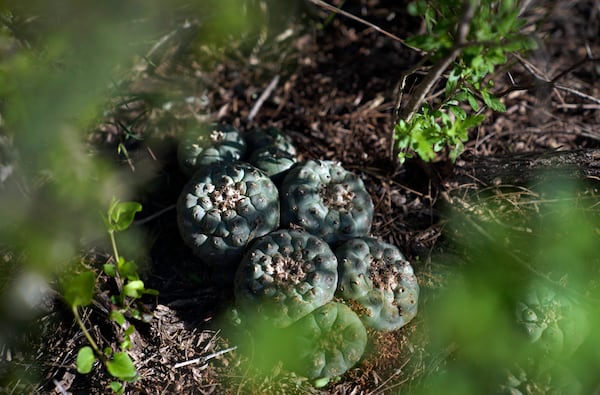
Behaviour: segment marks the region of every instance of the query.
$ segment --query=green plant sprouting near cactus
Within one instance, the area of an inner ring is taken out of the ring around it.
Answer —
[[[494,84],[490,78],[497,66],[505,64],[510,53],[529,50],[535,48],[535,42],[521,32],[526,22],[521,16],[521,9],[517,1],[480,0],[455,1],[441,0],[419,0],[409,3],[409,12],[424,19],[427,33],[407,38],[407,44],[427,54],[420,66],[430,60],[433,64],[415,89],[409,102],[399,111],[397,123],[394,127],[394,149],[401,163],[415,153],[422,159],[428,161],[433,160],[438,152],[448,147],[450,158],[454,160],[462,151],[470,129],[482,123],[486,117],[481,114],[482,103],[494,111],[505,112],[504,104],[492,92]],[[426,103],[426,98],[446,74],[444,91],[441,99],[434,103]],[[405,74],[403,86],[407,77],[419,68],[419,66]]]
[[[132,223],[137,212],[141,211],[141,205],[136,202],[125,202],[113,201],[110,206],[105,221],[113,252],[113,263],[106,263],[103,267],[103,272],[114,280],[120,293],[111,295],[110,299],[113,306],[108,318],[119,328],[119,334],[122,339],[119,345],[119,350],[114,350],[109,347],[101,350],[99,346],[88,330],[80,315],[80,309],[91,304],[95,290],[97,273],[91,270],[86,270],[66,279],[62,285],[64,299],[70,306],[75,318],[89,345],[81,348],[78,352],[76,361],[78,373],[90,373],[94,364],[98,359],[102,362],[111,376],[120,381],[111,382],[111,388],[118,393],[123,393],[125,389],[125,383],[136,379],[137,371],[127,351],[131,346],[131,336],[136,330],[130,319],[145,321],[149,319],[148,315],[141,312],[135,305],[135,301],[146,294],[157,295],[156,290],[146,288],[138,273],[136,263],[126,260],[119,254],[114,233],[126,230]]]

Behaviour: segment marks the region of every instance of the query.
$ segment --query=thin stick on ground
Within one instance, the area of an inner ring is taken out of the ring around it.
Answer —
[[[230,352],[236,350],[238,346],[233,346],[205,356],[186,361],[175,364],[172,369],[175,369],[193,364],[202,363],[204,363],[212,359]]]
[[[251,110],[248,116],[248,121],[252,121],[266,100],[271,94],[276,87],[279,81],[279,75],[276,75],[271,81],[270,83],[260,96]]]

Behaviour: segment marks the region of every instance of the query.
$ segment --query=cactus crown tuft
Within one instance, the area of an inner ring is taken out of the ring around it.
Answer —
[[[314,266],[309,263],[301,259],[297,259],[287,256],[277,255],[272,258],[272,263],[265,265],[264,272],[274,278],[274,285],[279,286],[290,284],[297,285],[304,281],[310,272],[314,271]]]
[[[237,183],[233,185],[224,185],[218,188],[214,188],[208,195],[210,199],[213,206],[220,211],[223,212],[230,210],[235,210],[238,206],[244,199],[244,196],[242,190],[242,183]]]
[[[383,259],[378,259],[372,256],[370,259],[369,268],[369,276],[373,284],[374,288],[392,292],[396,291],[399,286],[398,281],[398,277],[401,272],[397,266],[391,266]]]
[[[323,184],[320,189],[319,194],[325,205],[331,209],[337,210],[340,212],[348,212],[352,210],[353,206],[353,199],[355,198],[355,194],[349,184]]]
[[[225,133],[223,131],[216,129],[211,132],[210,137],[211,141],[216,144],[221,142],[224,141],[225,137]]]

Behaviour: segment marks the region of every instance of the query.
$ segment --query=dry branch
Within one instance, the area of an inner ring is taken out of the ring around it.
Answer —
[[[471,182],[475,181],[483,186],[502,184],[526,185],[549,179],[558,179],[580,181],[592,181],[600,182],[600,149],[581,149],[577,150],[525,153],[500,156],[488,156],[474,159],[467,168],[457,167],[458,176],[464,181]]]

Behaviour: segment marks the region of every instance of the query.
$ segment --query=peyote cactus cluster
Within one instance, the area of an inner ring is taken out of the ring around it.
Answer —
[[[195,147],[180,147],[179,153],[194,152],[193,159],[180,161],[183,173],[194,173],[184,188],[177,203],[178,221],[182,239],[198,257],[232,287],[240,314],[263,323],[250,325],[264,338],[264,328],[270,327],[286,339],[286,344],[293,352],[281,357],[288,367],[312,379],[325,379],[342,374],[358,362],[363,355],[367,341],[367,327],[382,331],[398,330],[416,315],[419,288],[411,266],[395,246],[369,236],[374,210],[373,202],[361,179],[337,163],[317,160],[297,162],[296,151],[288,136],[273,128],[255,130],[244,135],[231,127],[220,126],[208,128],[222,133],[210,144],[199,144],[197,139],[184,138],[180,144]],[[241,149],[232,152],[232,144]]]
[[[565,356],[573,354],[581,344],[589,331],[589,324],[583,310],[564,295],[561,295],[548,287],[535,282],[527,288],[522,300],[518,302],[515,310],[518,325],[521,326],[530,342],[539,348],[544,354]]]

